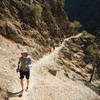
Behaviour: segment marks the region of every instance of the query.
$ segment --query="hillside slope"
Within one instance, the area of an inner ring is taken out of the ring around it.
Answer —
[[[2,80],[0,84],[1,88],[5,90],[7,89],[8,91],[8,95],[10,98],[10,100],[47,100],[84,100],[99,100],[98,96],[92,90],[88,88],[83,84],[78,81],[79,80],[74,81],[66,76],[65,73],[66,73],[63,68],[65,67],[61,66],[57,63],[59,59],[59,54],[61,50],[64,46],[63,44],[59,47],[56,48],[54,52],[45,56],[39,60],[33,63],[33,67],[31,71],[31,75],[29,92],[24,92],[23,97],[18,97],[19,92],[20,90],[20,86],[19,82],[18,73],[15,72],[16,68],[17,58],[20,56],[18,51],[20,50],[19,47],[22,49],[25,48],[33,50],[31,48],[25,47],[22,46],[12,42],[3,38],[2,39],[3,48],[5,44],[5,49],[1,49],[0,57],[1,57],[0,61],[1,65],[0,70],[0,80]],[[56,74],[54,75],[53,76],[52,71],[56,71]],[[70,78],[70,72],[67,72],[67,73]],[[4,66],[4,64],[5,60],[6,62]],[[5,51],[8,50],[9,52]],[[77,73],[76,76],[77,78]],[[10,54],[10,58],[9,56]],[[80,79],[82,79],[81,77]],[[9,45],[6,45],[7,44]]]

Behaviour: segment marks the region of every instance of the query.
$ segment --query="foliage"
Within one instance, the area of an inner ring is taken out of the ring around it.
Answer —
[[[33,5],[28,5],[28,9],[30,10],[30,16],[36,20],[34,21],[40,20],[40,17],[41,19],[43,9],[42,8],[39,4],[35,4]]]
[[[85,35],[91,34],[85,30],[81,32]]]
[[[97,50],[96,50],[94,45],[92,44],[88,46],[87,48],[88,54],[88,56],[92,56],[96,54]]]
[[[77,28],[81,26],[80,22],[78,21],[72,21],[74,22],[70,22],[69,26],[72,28]]]
[[[66,0],[58,0],[57,2],[59,5],[64,7],[64,1]]]

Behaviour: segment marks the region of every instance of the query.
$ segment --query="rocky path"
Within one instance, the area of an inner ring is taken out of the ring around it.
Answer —
[[[50,74],[47,69],[50,68],[52,68],[58,70],[59,68],[59,66],[56,61],[58,56],[59,51],[63,48],[65,41],[68,41],[73,38],[78,38],[82,35],[81,33],[75,36],[73,36],[69,38],[65,39],[61,46],[56,48],[51,54],[46,55],[38,61],[33,64],[33,68],[32,68],[31,72],[30,87],[28,92],[24,92],[22,97],[11,97],[10,100],[95,100],[91,98],[93,98],[97,95],[89,89],[84,86],[79,85],[81,84],[76,84],[76,83],[68,79],[67,78],[65,83],[58,78],[63,77],[64,80],[65,78],[62,73],[62,72],[59,71],[58,75],[55,77]],[[16,86],[15,87],[16,89]]]

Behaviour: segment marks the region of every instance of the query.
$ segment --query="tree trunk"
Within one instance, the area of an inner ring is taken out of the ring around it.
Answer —
[[[89,82],[91,82],[93,78],[95,71],[96,66],[94,64],[93,69]]]
[[[94,55],[93,59],[94,57],[93,62],[93,68],[91,76],[89,81],[90,83],[93,79],[93,77],[95,72],[96,64],[96,55]]]

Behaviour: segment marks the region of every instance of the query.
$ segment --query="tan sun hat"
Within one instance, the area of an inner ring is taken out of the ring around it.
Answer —
[[[24,51],[23,49],[21,53],[28,53],[28,50],[25,49]]]

